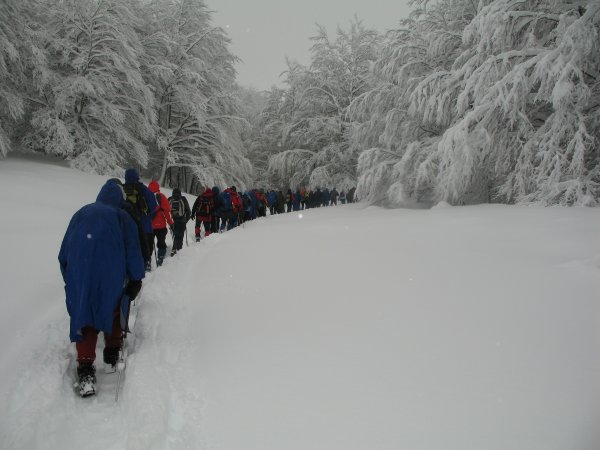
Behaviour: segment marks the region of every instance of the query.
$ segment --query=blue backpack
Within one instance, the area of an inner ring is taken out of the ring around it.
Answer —
[[[232,210],[232,203],[231,196],[229,192],[224,191],[221,193],[221,197],[223,201],[223,211],[228,212]]]

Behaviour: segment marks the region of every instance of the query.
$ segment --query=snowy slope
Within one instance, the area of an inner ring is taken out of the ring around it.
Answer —
[[[388,210],[351,205],[260,219],[241,228],[192,244],[147,277],[137,313],[135,344],[120,401],[116,405],[111,392],[102,392],[94,399],[75,398],[65,371],[73,353],[56,255],[69,218],[81,205],[93,201],[105,178],[83,174],[67,168],[13,157],[0,163],[1,210],[5,212],[0,230],[2,300],[0,378],[3,413],[0,427],[1,449],[266,449],[581,450],[600,449],[600,278],[600,209],[485,206],[424,210]]]

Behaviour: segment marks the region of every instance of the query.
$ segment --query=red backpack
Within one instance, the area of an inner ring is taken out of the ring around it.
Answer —
[[[238,193],[232,191],[231,193],[231,197],[232,209],[234,213],[236,213],[240,212],[243,208],[243,204],[241,199]]]

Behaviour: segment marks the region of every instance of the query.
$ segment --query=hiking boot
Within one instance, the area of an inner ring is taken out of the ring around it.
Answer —
[[[151,272],[152,268],[152,264],[151,260],[147,260],[149,261],[145,261],[145,271],[147,272]]]
[[[157,267],[159,267],[163,264],[166,253],[166,248],[159,248],[157,252]]]
[[[173,248],[170,255],[172,258],[177,252],[178,251],[174,248]]]
[[[198,242],[200,242],[201,238],[201,237],[200,235],[196,235],[195,237],[195,241]]]
[[[79,382],[79,395],[82,397],[86,397],[94,395],[96,391],[96,383],[95,368],[92,362],[80,362],[78,366],[77,371]]]
[[[120,349],[119,347],[105,347],[103,351],[103,357],[105,365],[105,373],[114,373],[117,368],[117,363],[119,359],[119,355]]]

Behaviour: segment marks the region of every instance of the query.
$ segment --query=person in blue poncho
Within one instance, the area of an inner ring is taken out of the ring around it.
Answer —
[[[76,343],[80,394],[86,396],[95,394],[95,350],[98,332],[103,331],[105,341],[104,360],[108,368],[116,366],[123,339],[120,317],[121,310],[128,310],[129,304],[139,293],[145,273],[137,226],[129,214],[122,209],[125,195],[120,184],[109,181],[101,189],[95,202],[85,206],[74,214],[64,236],[58,257],[66,291],[66,304],[70,319],[70,340]]]

